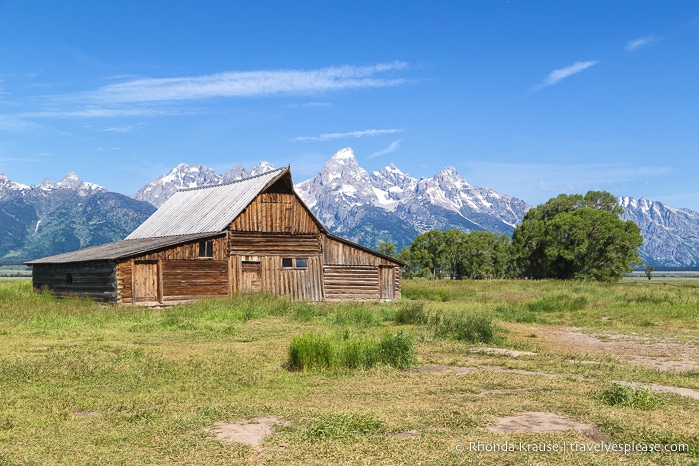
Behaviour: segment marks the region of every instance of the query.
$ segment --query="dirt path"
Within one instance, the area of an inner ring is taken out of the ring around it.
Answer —
[[[663,371],[699,371],[699,341],[695,344],[666,341],[653,341],[648,337],[632,334],[624,334],[604,331],[592,333],[584,332],[580,329],[573,327],[555,328],[549,329],[545,327],[532,327],[525,330],[536,335],[541,345],[548,351],[558,353],[579,353],[597,356],[609,355],[628,362],[639,364]]]

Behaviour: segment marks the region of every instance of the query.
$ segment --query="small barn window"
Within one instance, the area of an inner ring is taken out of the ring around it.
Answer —
[[[282,258],[282,268],[307,268],[307,258]]]
[[[67,273],[66,276],[66,283],[68,284],[72,284],[73,282],[73,277],[72,273]]]
[[[199,242],[199,258],[213,258],[213,240],[205,240]]]

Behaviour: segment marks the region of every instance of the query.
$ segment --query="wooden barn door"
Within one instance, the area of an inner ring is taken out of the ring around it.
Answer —
[[[159,302],[159,281],[158,265],[157,261],[135,261],[134,265],[133,282],[134,302]]]
[[[257,291],[262,291],[262,266],[261,262],[255,261],[242,261],[242,274],[240,283],[242,292]]]
[[[394,267],[379,267],[379,299],[386,301],[395,300],[395,271]]]

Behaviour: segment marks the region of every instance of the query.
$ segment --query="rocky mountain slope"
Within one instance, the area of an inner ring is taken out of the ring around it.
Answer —
[[[659,202],[627,197],[619,197],[618,202],[624,209],[623,219],[633,221],[640,227],[644,240],[639,252],[643,260],[648,265],[683,268],[688,267],[699,267],[699,213],[688,209],[680,209],[671,207]]]
[[[152,205],[120,194],[108,192],[104,187],[80,180],[74,172],[55,184],[46,179],[39,185],[29,186],[14,182],[0,174],[0,258],[26,260],[66,252],[122,239],[156,210]]]

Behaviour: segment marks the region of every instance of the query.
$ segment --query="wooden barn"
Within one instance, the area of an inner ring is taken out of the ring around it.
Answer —
[[[242,292],[261,292],[288,296],[295,301],[383,300],[400,299],[400,261],[328,233],[294,191],[289,166],[260,175],[221,185],[180,190],[123,241],[31,261],[26,264],[33,266],[33,286],[37,289],[47,289],[59,296],[82,295],[109,302],[145,305],[172,304],[202,297],[227,296]]]

